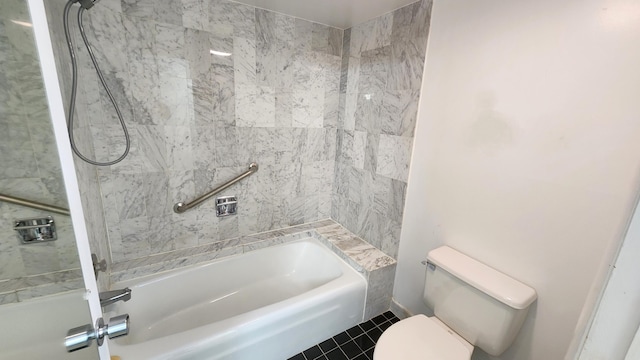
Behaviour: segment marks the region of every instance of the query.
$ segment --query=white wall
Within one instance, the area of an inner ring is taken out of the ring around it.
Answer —
[[[436,0],[433,9],[430,37],[404,217],[394,295],[399,304],[415,313],[428,311],[420,299],[425,272],[419,261],[432,249],[445,243],[534,287],[540,296],[514,345],[499,358],[506,360],[562,359],[575,332],[581,332],[581,314],[586,304],[587,317],[606,271],[606,267],[622,238],[640,182],[640,10],[636,1],[569,0],[560,2],[550,0],[534,1],[488,0],[482,1]],[[483,358],[479,351],[474,358]]]
[[[636,208],[625,238],[596,312],[591,326],[577,360],[629,360],[640,359],[640,332],[638,328],[640,321],[640,309],[637,305],[640,301],[640,283],[636,280],[640,272],[640,263],[637,258],[640,253],[640,203]]]

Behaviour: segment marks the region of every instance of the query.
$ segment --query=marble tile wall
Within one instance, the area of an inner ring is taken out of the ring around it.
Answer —
[[[397,256],[411,153],[430,21],[432,0],[422,0],[354,27],[345,31],[341,69],[338,130],[334,185],[332,196],[332,218],[393,258]]]
[[[227,239],[330,217],[335,163],[342,42],[343,31],[238,3],[218,0],[124,1],[103,0],[85,14],[85,26],[102,69],[128,125],[132,143],[130,155],[121,164],[97,169],[96,180],[89,174],[80,174],[82,191],[88,196],[101,196],[88,201],[102,205],[112,263],[118,263],[181,249],[222,242]],[[78,46],[81,78],[77,110],[77,137],[85,151],[100,160],[116,158],[123,150],[124,140],[113,110],[92,69],[85,50]],[[239,201],[237,217],[217,218],[212,200],[183,214],[172,213],[173,203],[189,200],[244,171],[254,161],[261,165],[258,172],[219,195],[236,195]],[[68,68],[68,57],[62,41],[54,40],[60,68]],[[61,14],[62,1],[53,1],[57,5],[47,5],[50,19]],[[63,83],[69,84],[69,71],[62,69]],[[53,36],[60,39],[60,28],[52,28]],[[211,50],[232,54],[228,56],[212,55]]]
[[[21,25],[15,21],[31,22],[26,1],[0,1],[0,112],[0,192],[6,194],[42,202],[61,207],[67,207],[66,195],[50,121],[48,108],[32,28]],[[70,217],[0,202],[0,304],[58,292],[82,286],[74,235]],[[22,245],[13,229],[13,220],[48,216],[52,215],[56,223],[58,240],[39,244]]]

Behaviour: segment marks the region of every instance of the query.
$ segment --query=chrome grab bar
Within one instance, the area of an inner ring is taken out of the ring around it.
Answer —
[[[182,213],[196,206],[238,182],[243,179],[258,171],[259,168],[257,163],[251,163],[247,171],[243,173],[221,185],[215,188],[209,192],[195,199],[188,203],[179,202],[175,204],[173,208],[174,212],[178,213]]]
[[[0,193],[0,201],[2,201],[18,205],[46,211],[60,214],[69,216],[71,212],[67,209],[51,205],[41,203],[37,202]]]

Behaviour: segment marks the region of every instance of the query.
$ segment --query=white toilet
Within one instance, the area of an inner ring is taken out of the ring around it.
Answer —
[[[502,354],[512,343],[524,322],[530,305],[535,301],[537,296],[534,289],[451,248],[443,246],[428,253],[425,286],[423,296],[426,305],[434,311],[435,317],[418,315],[405,319],[389,327],[380,337],[374,351],[374,360],[470,360],[475,345],[494,357]]]

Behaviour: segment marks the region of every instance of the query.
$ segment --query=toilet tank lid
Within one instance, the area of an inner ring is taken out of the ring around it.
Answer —
[[[443,246],[429,252],[427,258],[428,261],[450,273],[463,281],[501,302],[515,309],[525,309],[535,301],[537,297],[536,291],[532,288],[478,261],[447,246]]]

